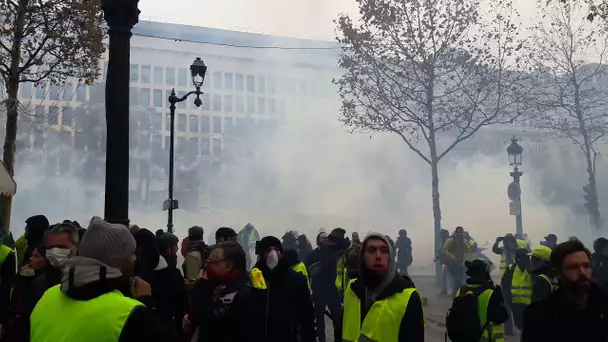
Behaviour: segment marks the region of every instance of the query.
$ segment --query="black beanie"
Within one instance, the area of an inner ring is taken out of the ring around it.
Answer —
[[[271,247],[275,247],[278,251],[283,252],[283,249],[281,241],[277,238],[273,236],[267,236],[256,242],[255,253],[257,255],[261,255],[268,251]]]
[[[476,278],[485,276],[489,276],[489,268],[488,264],[484,261],[479,259],[476,259],[472,261],[466,261],[465,263],[466,269],[467,267],[466,274],[470,277],[474,277]]]

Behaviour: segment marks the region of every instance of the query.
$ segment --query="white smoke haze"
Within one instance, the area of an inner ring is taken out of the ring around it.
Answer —
[[[388,133],[352,134],[338,122],[338,98],[332,94],[329,98],[317,100],[303,99],[288,103],[289,112],[276,132],[249,143],[249,148],[264,157],[255,163],[242,166],[226,165],[232,175],[230,179],[218,180],[224,186],[237,187],[232,209],[206,209],[194,214],[179,208],[174,215],[175,233],[183,238],[191,225],[201,225],[206,229],[205,237],[220,226],[230,226],[238,231],[249,221],[264,235],[282,236],[286,230],[294,229],[307,235],[313,244],[320,227],[328,231],[338,226],[346,228],[348,235],[357,230],[363,237],[369,230],[388,234],[395,239],[399,229],[406,228],[414,244],[414,268],[431,269],[434,256],[433,223],[430,186],[430,168],[397,137]],[[460,224],[482,245],[486,242],[493,243],[496,237],[515,230],[514,216],[510,216],[506,188],[511,181],[504,143],[489,155],[455,150],[440,163],[440,187],[443,227],[451,231]],[[334,24],[330,22],[340,12],[354,13],[355,5],[347,0],[331,3],[319,0],[295,3],[270,0],[252,2],[235,0],[205,4],[206,11],[213,12],[221,8],[222,15],[200,15],[199,11],[185,11],[194,1],[179,1],[168,8],[164,2],[149,0],[141,3],[142,15],[191,24],[217,26],[230,17],[224,27],[260,25],[258,30],[285,36],[290,35],[329,38],[333,36]],[[36,157],[16,168],[18,191],[14,203],[13,234],[21,235],[23,222],[30,215],[45,214],[52,223],[66,219],[77,220],[85,227],[93,215],[103,216],[103,179],[95,185],[81,178],[83,155],[59,144],[46,150],[51,154],[71,154],[72,166],[55,179],[57,188],[41,186],[49,178]],[[577,194],[582,204],[581,179],[562,168],[558,177],[551,168],[561,162],[553,155],[548,157],[546,164],[536,168],[524,163],[522,183],[522,208],[524,228],[535,245],[548,233],[557,232],[562,240],[575,233],[568,232],[572,207],[548,203],[541,188],[543,176],[550,175],[558,182],[579,190]],[[130,210],[131,223],[153,230],[166,228],[167,213],[154,206],[150,212]],[[251,174],[253,169],[262,169],[271,181],[265,183]],[[318,75],[319,82],[329,82],[338,74],[328,71]],[[475,140],[466,145],[483,150],[488,140]],[[283,56],[277,51],[261,52],[257,49],[251,53]],[[279,70],[293,78],[301,70]],[[524,162],[529,151],[524,137]],[[66,190],[72,193],[71,204],[67,202]],[[200,51],[203,55],[212,46],[203,46]],[[207,61],[210,75],[215,67]],[[584,172],[583,166],[571,172]],[[174,42],[175,46],[186,43]]]

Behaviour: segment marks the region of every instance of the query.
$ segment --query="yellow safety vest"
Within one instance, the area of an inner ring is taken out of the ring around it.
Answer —
[[[507,268],[507,266],[513,262],[513,260],[506,260],[506,253],[504,250],[501,255],[501,259],[499,269],[499,270],[501,278],[504,274]],[[524,240],[518,239],[516,240],[518,247],[519,248],[529,248],[529,244]],[[514,257],[514,253],[512,253],[512,257]]]
[[[338,290],[343,290],[345,281],[344,274],[345,265],[344,267],[345,260],[344,259],[344,255],[341,255],[339,259],[338,260],[336,272],[336,276],[335,285]]]
[[[504,342],[504,335],[503,326],[500,324],[494,324],[491,322],[487,323],[487,311],[490,299],[493,293],[494,289],[488,289],[483,292],[477,297],[477,306],[478,310],[477,314],[482,327],[486,326],[480,341],[487,342]],[[466,285],[468,289],[472,290],[479,287],[479,285]],[[460,296],[460,290],[459,288],[455,296]],[[474,293],[471,291],[467,291],[467,293]]]
[[[344,296],[343,337],[343,342],[398,342],[400,326],[408,305],[412,293],[416,292],[416,288],[408,288],[390,297],[374,302],[372,306],[361,324],[361,302],[351,288],[354,279],[348,283]]]
[[[300,262],[292,267],[293,270],[299,273],[300,273],[306,277],[307,283],[310,290],[310,279],[308,274],[307,269],[304,263],[302,262]]]
[[[267,289],[267,285],[262,273],[258,268],[253,268],[250,272],[250,280],[254,288],[263,290]]]
[[[528,271],[526,270],[522,272],[519,267],[515,265],[511,265],[514,269],[512,278],[511,291],[512,303],[516,304],[520,304],[529,305],[531,301],[533,286],[533,281]]]
[[[30,319],[31,326],[30,337],[30,342],[57,342],[61,341],[80,342],[118,342],[121,334],[123,327],[134,308],[143,304],[137,300],[126,297],[120,292],[116,290],[87,301],[75,300],[61,292],[59,284],[46,291],[32,312]]]

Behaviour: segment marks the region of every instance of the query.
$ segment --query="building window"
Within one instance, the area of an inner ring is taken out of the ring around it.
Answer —
[[[141,106],[148,107],[150,106],[150,89],[148,88],[141,88],[140,90],[140,94],[139,103]]]
[[[202,138],[204,139],[200,139],[200,147],[201,155],[205,156],[209,155],[209,146],[210,148],[209,138]]]
[[[46,85],[45,83],[41,83],[37,85],[36,86],[36,98],[42,100],[44,100],[46,97]]]
[[[300,80],[299,82],[299,86],[298,93],[304,95],[308,93],[307,90],[307,85],[305,81],[304,80]]]
[[[166,85],[174,86],[176,82],[175,77],[175,68],[169,67],[168,67],[164,70],[166,70]]]
[[[267,81],[267,85],[266,83],[268,93],[274,94],[275,92],[276,94],[276,79],[271,77],[268,77],[266,81]]]
[[[183,68],[179,68],[178,71],[178,85],[181,86],[186,86],[187,84],[187,70]]]
[[[130,100],[130,104],[133,106],[137,106],[138,105],[139,89],[134,87],[130,87],[129,96]]]
[[[153,106],[156,107],[162,107],[163,105],[163,91],[159,89],[154,89],[153,92]]]
[[[213,88],[217,90],[223,89],[222,88],[222,73],[220,72],[213,72]]]
[[[74,117],[74,110],[70,107],[64,107],[62,113],[62,121],[61,119],[62,125],[68,126],[72,126],[73,125]]]
[[[232,113],[233,111],[233,96],[231,95],[224,95],[224,111],[228,113]]]
[[[151,83],[151,79],[152,77],[151,72],[152,74],[151,66],[149,65],[142,65],[141,68],[141,83],[147,83],[145,84]]]
[[[77,101],[81,102],[85,102],[86,100],[86,94],[87,90],[86,85],[80,84],[77,85],[77,90],[76,97]]]
[[[192,133],[197,133],[198,131],[198,116],[196,115],[190,115],[189,120],[189,132]]]
[[[258,114],[262,114],[260,115],[266,114],[266,100],[267,99],[259,97],[257,103],[258,101],[258,107],[257,105],[258,110]]]
[[[238,95],[237,95],[235,99],[235,105],[237,114],[238,113],[243,113],[244,111],[244,101],[242,96]]]
[[[29,82],[23,82],[25,83],[21,83],[20,86],[21,97],[27,99],[31,99],[32,95],[32,84]]]
[[[168,107],[170,107],[170,103],[169,100],[168,100],[171,95],[172,90],[166,90],[165,93],[166,97],[165,95],[167,106]]]
[[[235,77],[235,89],[238,91],[243,91],[244,89],[244,79],[243,74],[236,74]]]
[[[213,145],[213,155],[216,156],[221,156],[221,139],[212,139]]]
[[[286,82],[287,93],[291,95],[295,95],[297,92],[297,81],[291,78],[288,78]]]
[[[207,134],[205,133],[210,133],[210,117],[205,115],[204,115],[202,116],[201,116],[199,120],[200,120],[199,132],[202,133]]]
[[[276,113],[276,101],[274,98],[270,98],[268,99],[267,100],[267,106],[268,114],[273,115],[277,114]]]
[[[155,66],[153,69],[153,82],[156,84],[163,84],[163,68],[158,66]]]
[[[50,106],[48,112],[48,117],[47,115],[49,125],[58,125],[59,121],[59,112],[58,107],[54,106]]]
[[[203,95],[202,102],[202,109],[205,110],[209,111],[211,106],[210,103],[210,96],[208,93],[204,93]]]
[[[253,97],[249,96],[247,98],[247,114],[254,114],[255,112],[255,100]]]
[[[266,80],[264,76],[258,76],[257,81],[257,91],[262,93],[266,92]]]
[[[278,110],[279,114],[280,115],[282,116],[286,114],[286,102],[284,100],[280,100],[279,102],[279,106]]]
[[[139,79],[138,74],[138,65],[136,64],[131,64],[130,67],[130,81],[133,82],[138,82]]]
[[[150,121],[152,128],[153,131],[162,131],[162,115],[161,113],[153,112],[149,114],[150,116]]]
[[[71,101],[74,97],[73,85],[70,83],[66,83],[63,88],[63,97],[62,97],[64,101]]]
[[[215,94],[214,94],[212,98],[213,100],[212,110],[215,111],[220,112],[222,109],[222,100],[221,95]]]
[[[177,106],[184,109],[188,108],[187,101],[189,100],[184,100],[186,101],[178,102]],[[177,93],[177,97],[179,98],[183,97],[186,93],[185,91],[180,91],[178,92]]]
[[[50,88],[50,100],[59,100],[60,98],[60,90],[58,86],[58,85],[51,83]]]
[[[187,115],[185,114],[178,114],[177,117],[177,130],[185,132],[187,129]]]
[[[232,90],[234,86],[234,82],[233,75],[232,73],[224,73],[224,85],[225,89],[230,90]]]
[[[247,85],[247,91],[250,92],[255,92],[255,80],[254,76],[250,75],[247,75],[246,79]]]
[[[42,129],[35,129],[33,133],[33,148],[38,150],[42,150],[44,145],[44,137]]]
[[[222,118],[220,117],[213,117],[213,133],[221,134],[222,122]]]

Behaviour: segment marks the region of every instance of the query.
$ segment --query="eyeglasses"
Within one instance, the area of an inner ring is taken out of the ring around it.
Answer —
[[[215,264],[220,263],[226,261],[226,259],[215,260],[207,259],[207,264]]]

